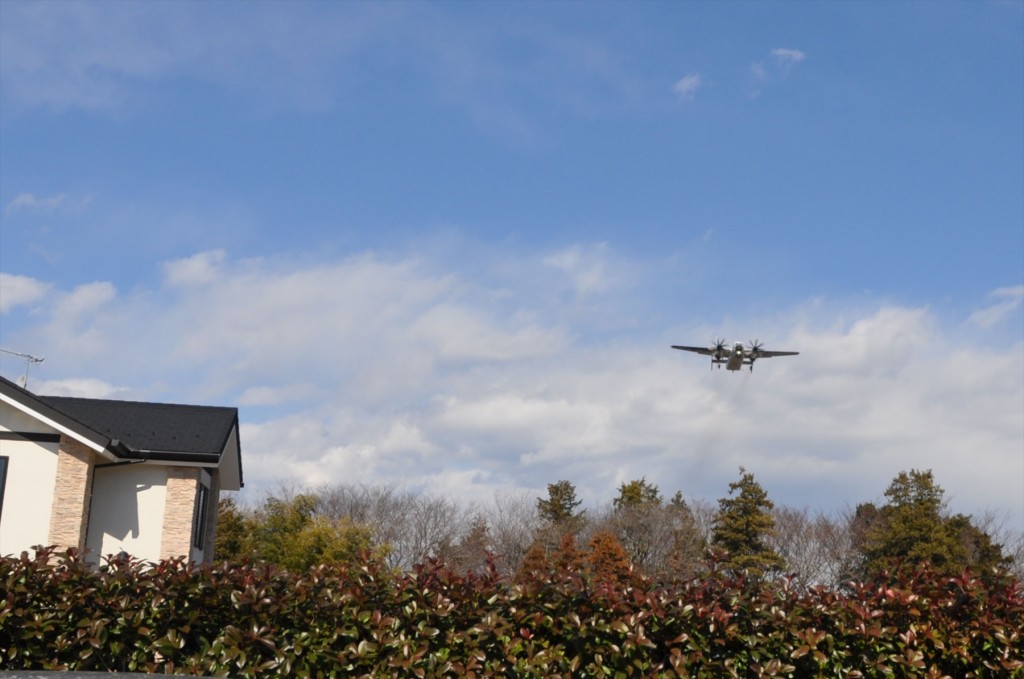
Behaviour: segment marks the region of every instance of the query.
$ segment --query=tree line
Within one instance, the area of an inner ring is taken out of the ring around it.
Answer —
[[[887,576],[925,564],[939,574],[954,575],[967,568],[981,574],[1009,573],[1024,580],[1024,536],[1005,529],[996,516],[974,517],[950,512],[930,469],[899,472],[884,493],[885,502],[860,504],[853,509],[831,514],[775,505],[751,472],[741,467],[727,494],[715,503],[685,499],[680,491],[666,499],[657,485],[642,478],[622,483],[610,506],[585,509],[573,483],[565,479],[548,484],[544,498],[518,493],[497,494],[491,506],[463,506],[452,499],[413,492],[394,485],[325,485],[310,489],[283,488],[252,506],[239,506],[232,498],[221,499],[216,540],[216,559],[264,561],[299,571],[317,564],[375,559],[400,572],[433,558],[460,572],[482,572],[491,564],[508,579],[551,566],[583,565],[609,577],[628,570],[664,583],[697,577],[713,568],[731,570],[759,578],[788,577],[801,586],[843,587],[845,583]]]

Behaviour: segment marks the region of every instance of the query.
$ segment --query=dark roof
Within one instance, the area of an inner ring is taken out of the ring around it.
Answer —
[[[238,413],[237,408],[152,403],[36,395],[0,375],[0,392],[104,448],[115,456],[124,459],[143,459],[185,463],[218,464],[234,432],[237,445]],[[233,475],[241,486],[241,461],[239,456]]]
[[[134,452],[181,453],[220,456],[237,422],[237,408],[201,406],[48,396],[37,396],[39,400],[112,440],[118,440]]]

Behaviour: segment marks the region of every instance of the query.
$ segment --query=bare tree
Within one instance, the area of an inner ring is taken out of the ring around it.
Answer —
[[[821,512],[813,514],[806,508],[800,509],[777,505],[773,511],[775,522],[775,532],[771,539],[774,548],[786,561],[788,574],[792,575],[797,583],[805,587],[816,585],[837,585],[847,570],[847,556],[851,548],[848,525]]]
[[[394,568],[405,570],[430,557],[439,555],[445,547],[455,543],[466,530],[472,517],[471,512],[447,498],[437,498],[403,489],[394,485],[340,485],[322,486],[317,493],[319,512],[332,518],[346,517],[371,529],[375,545],[386,549],[386,562]]]
[[[527,492],[502,492],[495,493],[493,505],[484,511],[490,532],[492,546],[500,572],[508,576],[517,572],[542,523],[536,508],[536,500]]]

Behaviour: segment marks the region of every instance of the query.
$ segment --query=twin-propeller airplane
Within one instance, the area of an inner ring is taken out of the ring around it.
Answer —
[[[800,352],[786,351],[768,351],[763,349],[761,344],[756,340],[750,342],[748,347],[744,347],[743,342],[735,342],[730,348],[724,340],[718,340],[709,347],[698,347],[673,345],[672,348],[692,352],[711,357],[712,369],[717,363],[719,370],[724,363],[727,370],[738,371],[745,365],[749,365],[752,373],[754,363],[757,359],[796,355]]]

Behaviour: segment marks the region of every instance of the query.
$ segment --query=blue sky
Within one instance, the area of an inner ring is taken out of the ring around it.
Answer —
[[[833,509],[877,498],[900,469],[932,468],[956,512],[1002,511],[1024,530],[1024,2],[784,3],[109,3],[0,2],[0,345],[47,358],[32,370],[30,387],[39,392],[240,406],[248,494],[294,482],[393,482],[482,501],[500,492],[540,493],[549,482],[569,478],[589,503],[610,502],[619,483],[644,476],[671,492],[714,500],[744,464],[779,503]],[[668,350],[669,343],[702,344],[720,336],[801,351],[799,358],[763,361],[752,374],[710,373],[704,359]],[[5,355],[0,372],[14,379],[25,365]]]

